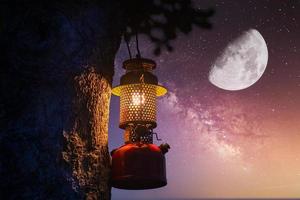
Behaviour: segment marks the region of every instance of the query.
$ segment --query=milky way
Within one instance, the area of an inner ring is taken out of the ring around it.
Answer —
[[[300,123],[300,59],[299,55],[300,41],[300,8],[299,1],[202,1],[195,6],[204,7],[215,7],[216,13],[213,19],[214,27],[209,31],[198,29],[193,30],[189,35],[179,35],[177,39],[173,44],[175,48],[174,52],[164,52],[158,58],[152,55],[153,46],[146,38],[141,38],[141,48],[143,56],[153,58],[158,64],[156,72],[161,83],[169,89],[169,95],[158,99],[158,126],[155,130],[163,140],[171,145],[171,149],[167,156],[167,163],[168,185],[161,189],[145,191],[135,191],[113,190],[113,199],[142,199],[179,198],[230,197],[300,197]],[[268,67],[259,81],[247,89],[239,91],[225,91],[217,88],[208,82],[208,76],[209,68],[227,44],[243,32],[252,28],[257,29],[265,38],[269,51]],[[122,130],[118,129],[119,98],[112,97],[111,105],[109,137],[110,137],[110,150],[122,145]],[[125,45],[123,43],[115,60],[116,72],[113,85],[119,84],[119,78],[122,73],[121,64],[123,60],[128,58]],[[130,44],[133,49],[135,44]]]

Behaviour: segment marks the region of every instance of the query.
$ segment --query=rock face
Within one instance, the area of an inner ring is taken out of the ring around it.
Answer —
[[[8,3],[1,5],[0,50],[1,67],[0,80],[0,129],[1,163],[0,167],[1,179],[1,198],[6,199],[110,199],[109,175],[110,171],[110,158],[108,150],[108,129],[109,107],[114,58],[119,46],[121,38],[113,20],[112,6],[109,2],[85,1],[81,4],[77,1],[66,3],[28,3],[24,1],[21,5],[15,6]]]

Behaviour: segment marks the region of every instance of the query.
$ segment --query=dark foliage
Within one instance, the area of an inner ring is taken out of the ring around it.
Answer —
[[[152,1],[148,0],[143,1],[139,0],[130,0],[126,1],[120,1],[121,5],[120,7],[123,14],[122,18],[123,22],[126,26],[124,33],[128,40],[137,33],[146,34],[155,45],[154,53],[157,55],[161,53],[161,48],[166,48],[169,52],[174,48],[170,45],[170,41],[176,38],[178,32],[189,33],[192,29],[193,25],[206,29],[210,29],[212,26],[208,19],[214,14],[214,9],[202,10],[193,7],[191,0],[156,0]]]
[[[58,12],[68,7],[67,15],[72,16],[73,13],[78,13],[89,4],[111,4],[110,9],[114,16],[110,20],[114,24],[113,31],[116,32],[121,33],[125,38],[128,41],[138,33],[147,35],[154,44],[155,46],[154,53],[157,55],[161,53],[161,49],[164,48],[170,52],[174,48],[170,45],[170,41],[176,39],[177,33],[182,32],[186,34],[190,32],[193,26],[196,26],[207,29],[211,29],[212,25],[209,20],[213,16],[214,12],[212,8],[204,10],[195,8],[191,0],[75,0],[73,1],[69,0],[61,1],[57,0],[49,1],[27,0],[10,1],[2,2],[2,12],[9,11],[23,13],[24,17],[32,12],[37,14],[41,17],[48,18],[51,13],[41,13],[45,7],[50,8],[54,12]],[[51,26],[49,26],[44,23],[39,26],[41,36],[46,35]],[[10,24],[10,28],[16,28],[17,24]],[[0,32],[3,27],[0,27]],[[40,20],[38,17],[36,20]]]

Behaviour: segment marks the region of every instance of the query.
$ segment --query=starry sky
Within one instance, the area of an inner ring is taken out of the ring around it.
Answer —
[[[260,198],[300,197],[300,64],[300,1],[263,0],[251,1],[205,1],[195,1],[195,7],[204,8],[214,7],[216,12],[212,19],[213,27],[212,31],[195,28],[188,35],[178,34],[178,38],[173,42],[174,52],[165,51],[159,56],[153,56],[153,45],[144,37],[140,35],[140,47],[143,57],[152,58],[157,62],[158,66],[155,72],[159,79],[160,83],[167,87],[169,91],[167,95],[158,99],[158,126],[155,130],[164,141],[170,144],[171,150],[166,154],[167,160],[167,172],[168,186],[159,189],[139,191],[129,191],[116,189],[112,190],[113,199],[177,199],[221,197],[228,198],[239,198],[243,197]],[[243,90],[235,91],[227,91],[216,87],[209,82],[208,77],[210,67],[230,42],[249,29],[255,29],[260,32],[267,44],[269,56],[267,67],[262,77],[252,86]],[[109,143],[110,151],[123,144],[123,131],[118,128],[119,114],[119,97],[112,97],[110,112]],[[124,72],[121,67],[123,61],[129,57],[125,46],[122,42],[115,61],[115,70],[114,85],[119,84],[119,78]],[[135,43],[130,45],[134,49]]]

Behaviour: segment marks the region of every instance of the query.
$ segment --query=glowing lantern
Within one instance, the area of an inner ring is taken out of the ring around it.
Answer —
[[[112,152],[112,186],[117,188],[128,189],[147,189],[161,187],[167,184],[166,180],[165,163],[165,159],[164,154],[169,150],[169,145],[165,144],[160,145],[159,147],[153,144],[153,129],[157,126],[156,119],[156,98],[163,95],[167,92],[166,88],[158,85],[158,79],[151,71],[156,68],[156,63],[152,60],[140,58],[126,60],[123,64],[123,68],[127,71],[121,78],[119,86],[113,88],[112,93],[120,97],[120,122],[119,127],[125,130],[124,139],[126,144]]]

